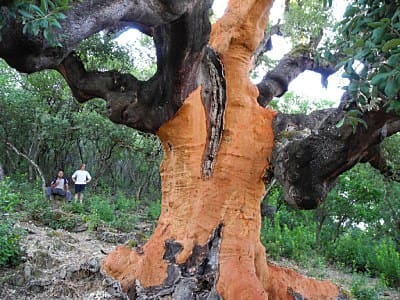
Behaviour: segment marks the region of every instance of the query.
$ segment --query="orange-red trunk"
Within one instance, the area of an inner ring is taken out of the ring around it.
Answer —
[[[134,250],[121,246],[107,257],[104,264],[105,270],[120,281],[125,288],[133,284],[136,279],[144,286],[153,286],[160,285],[166,277],[167,262],[163,260],[165,241],[173,239],[184,247],[176,258],[178,263],[184,263],[192,252],[194,245],[205,245],[213,231],[222,223],[222,239],[220,247],[217,290],[223,299],[294,299],[288,288],[291,288],[308,299],[335,299],[339,293],[338,288],[331,283],[305,278],[290,270],[283,269],[267,264],[265,250],[260,241],[260,231],[261,225],[260,204],[264,191],[263,174],[268,166],[274,139],[272,128],[272,121],[276,112],[260,107],[257,103],[258,90],[249,80],[249,71],[252,54],[259,42],[266,27],[267,17],[272,1],[268,0],[240,0],[230,1],[228,10],[223,19],[214,25],[210,44],[220,54],[225,70],[227,93],[227,104],[224,119],[224,128],[213,174],[209,179],[203,179],[201,170],[203,154],[207,138],[206,117],[201,98],[200,88],[192,93],[174,118],[160,128],[157,134],[162,142],[165,153],[161,167],[162,189],[162,212],[155,232],[143,248],[144,253],[140,255]]]

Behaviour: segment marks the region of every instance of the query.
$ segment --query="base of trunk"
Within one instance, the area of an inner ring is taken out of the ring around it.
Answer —
[[[213,232],[206,244],[194,246],[191,254],[184,263],[177,263],[176,258],[183,248],[181,244],[173,240],[166,240],[164,244],[164,254],[162,259],[167,265],[164,281],[158,285],[144,286],[138,278],[130,277],[135,266],[143,266],[142,262],[146,259],[146,252],[151,255],[152,251],[142,252],[142,249],[129,249],[125,247],[120,247],[106,258],[104,267],[107,272],[122,282],[123,289],[131,299],[206,299],[210,300],[225,299],[274,299],[278,300],[309,299],[336,299],[340,300],[349,299],[339,288],[329,281],[321,281],[306,277],[292,270],[280,267],[265,261],[265,253],[257,257],[251,266],[246,263],[239,268],[233,268],[228,264],[221,265],[220,258],[220,251],[224,225],[220,224]],[[246,270],[252,269],[256,271],[250,277]],[[219,280],[224,281],[221,289],[221,284],[217,284]],[[129,265],[120,265],[121,262],[127,263],[129,260]],[[135,257],[139,260],[137,262],[130,260]],[[127,253],[131,254],[127,261]],[[241,275],[241,280],[236,279]]]

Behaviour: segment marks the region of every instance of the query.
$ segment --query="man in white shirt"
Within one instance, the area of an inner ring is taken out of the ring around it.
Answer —
[[[85,189],[86,184],[90,182],[92,178],[91,177],[88,171],[86,171],[86,164],[82,164],[79,170],[75,171],[72,176],[72,179],[75,184],[75,198],[76,202],[79,198],[81,205],[83,201],[83,193]]]
[[[57,174],[57,178],[56,176],[51,182],[51,186],[47,188],[46,193],[46,195],[51,199],[49,200],[54,200],[54,195],[59,195],[65,197],[67,197],[66,198],[69,204],[72,200],[72,195],[69,189],[68,181],[64,174],[63,170],[60,169]]]

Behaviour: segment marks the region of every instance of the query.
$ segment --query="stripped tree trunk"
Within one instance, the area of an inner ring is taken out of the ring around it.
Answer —
[[[162,210],[158,225],[153,235],[143,248],[134,250],[121,245],[105,259],[104,270],[122,282],[123,287],[132,298],[145,299],[152,298],[199,299],[272,299],[338,299],[340,291],[334,284],[306,278],[293,271],[281,268],[267,263],[265,250],[260,241],[261,218],[260,202],[265,192],[263,176],[268,167],[274,141],[272,122],[276,113],[257,104],[258,91],[248,78],[253,53],[262,38],[271,4],[270,0],[249,0],[245,1],[231,1],[223,20],[214,25],[211,37],[211,46],[219,53],[225,71],[226,93],[226,108],[224,101],[211,104],[211,111],[218,105],[225,111],[220,119],[209,120],[208,106],[204,104],[209,94],[217,95],[215,85],[201,87],[191,93],[173,119],[161,126],[157,133],[162,142],[165,153],[161,167],[162,189]]]

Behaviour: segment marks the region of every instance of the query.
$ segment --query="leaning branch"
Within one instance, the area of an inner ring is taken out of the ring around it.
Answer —
[[[41,179],[42,183],[42,189],[44,198],[46,199],[45,193],[46,189],[46,182],[43,173],[37,163],[35,162],[31,159],[25,154],[17,149],[14,145],[7,141],[3,141],[5,140],[1,141],[8,147],[12,150],[18,155],[22,157],[28,161],[34,168],[38,174]]]
[[[134,76],[113,71],[105,72],[87,72],[78,56],[72,52],[63,61],[57,68],[67,81],[78,101],[84,102],[95,97],[99,97],[108,100],[109,117],[113,122],[122,124],[146,132],[155,133],[161,125],[173,117],[188,96],[200,83],[200,70],[211,28],[208,18],[208,10],[211,4],[211,0],[205,1],[199,0],[189,6],[193,9],[171,23],[164,24],[152,29],[157,55],[157,73],[147,81],[139,81]]]
[[[388,179],[393,181],[400,182],[400,171],[396,170],[389,164],[389,160],[382,149],[381,145],[375,145],[377,146],[370,147],[364,158],[360,162],[366,163],[367,162],[374,168],[378,170],[382,175]],[[398,132],[400,129],[399,123],[398,126]]]
[[[23,33],[23,25],[18,17],[13,17],[11,3],[5,3],[0,6],[0,19],[4,20],[4,25],[0,30],[1,41],[0,46],[0,57],[6,60],[8,64],[21,72],[31,73],[46,69],[54,69],[78,46],[81,41],[103,30],[112,30],[124,25],[132,26],[149,34],[155,28],[174,22],[186,14],[190,14],[201,1],[184,0],[176,1],[148,0],[119,0],[115,1],[103,0],[83,0],[81,1],[70,1],[70,9],[62,12],[67,16],[64,20],[59,20],[61,28],[52,27],[55,38],[63,47],[54,47],[44,38],[43,29],[35,36]]]
[[[275,97],[280,97],[287,91],[289,83],[306,70],[314,71],[315,72],[320,73],[324,81],[329,76],[337,71],[334,64],[323,59],[317,56],[316,51],[312,49],[312,47],[302,45],[296,48],[282,58],[276,67],[265,75],[261,81],[257,86],[259,91],[258,103],[264,107]]]

